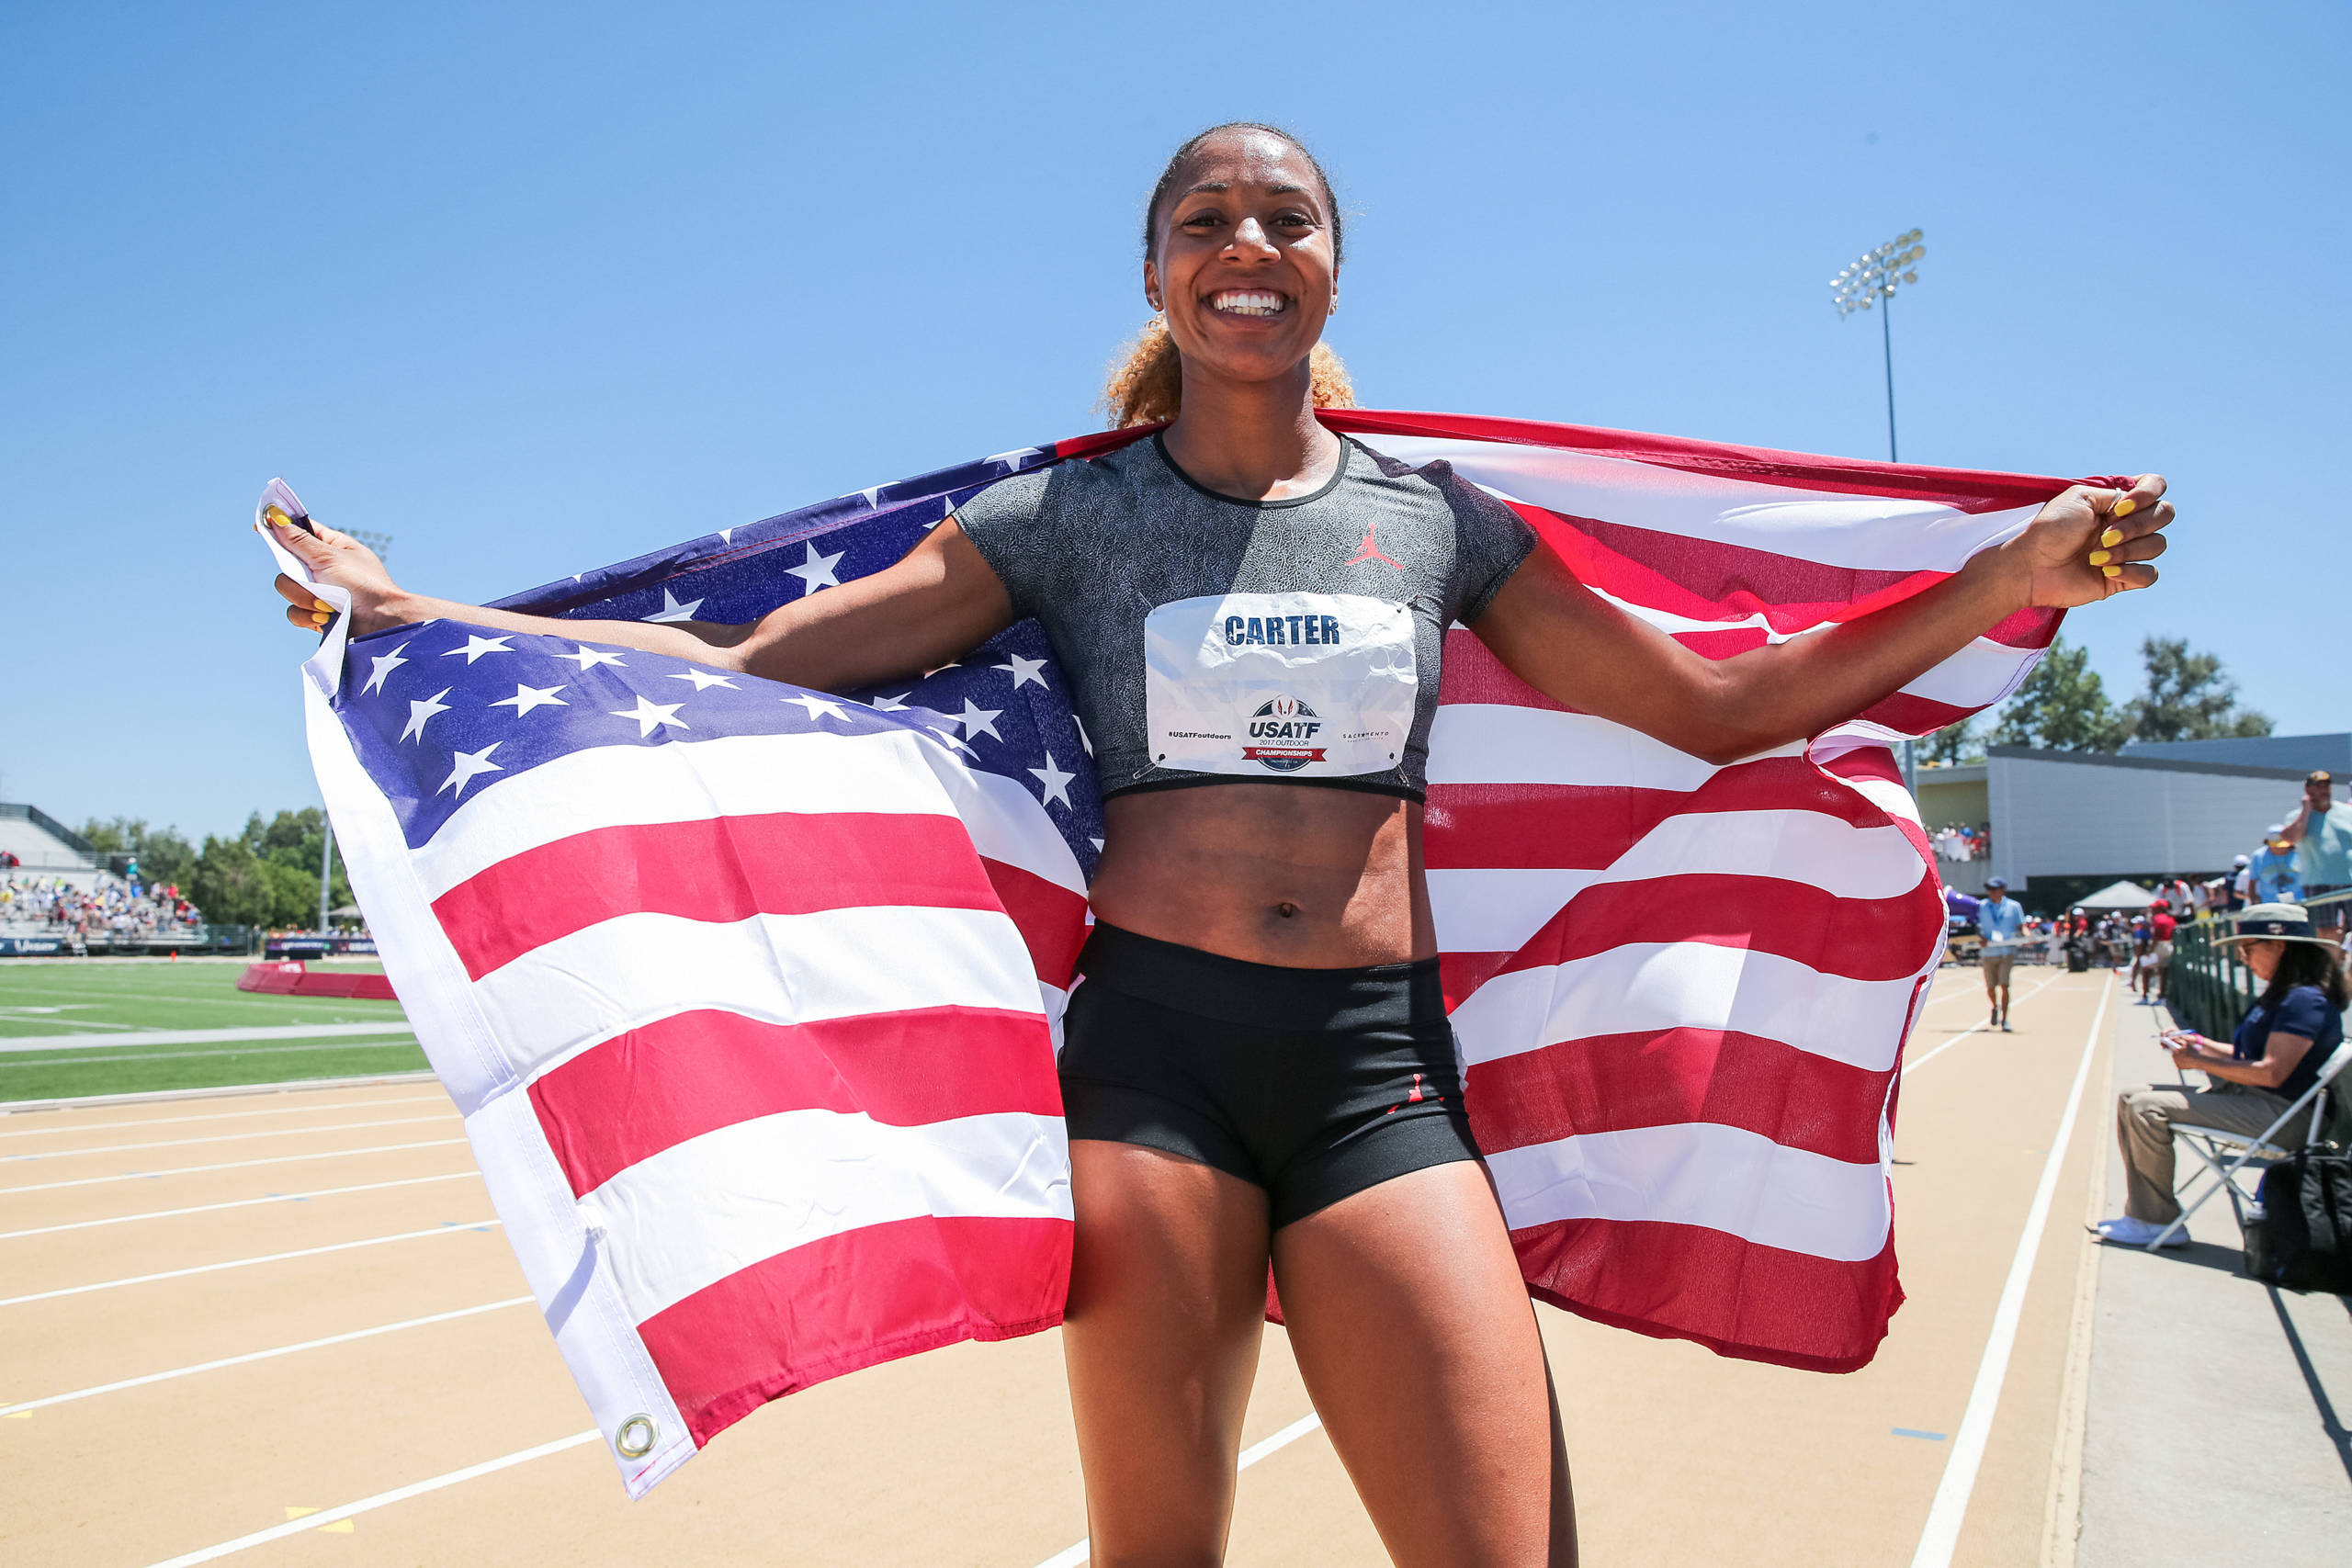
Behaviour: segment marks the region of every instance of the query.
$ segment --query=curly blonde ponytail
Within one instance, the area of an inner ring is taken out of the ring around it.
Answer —
[[[1100,401],[1113,429],[1172,421],[1181,408],[1182,385],[1180,354],[1162,316],[1155,316],[1114,362]],[[1343,362],[1329,344],[1317,342],[1309,358],[1312,405],[1317,408],[1351,408],[1356,406],[1355,391]]]

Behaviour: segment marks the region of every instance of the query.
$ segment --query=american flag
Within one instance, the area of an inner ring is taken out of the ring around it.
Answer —
[[[356,892],[431,1062],[454,1098],[526,1276],[634,1495],[761,1403],[849,1371],[952,1341],[1029,1334],[1060,1321],[1072,1213],[1053,1047],[1103,829],[1086,740],[1041,629],[1024,621],[947,668],[854,695],[821,694],[598,642],[433,621],[345,642],[341,617],[305,671],[311,748]],[[1719,768],[1538,695],[1454,628],[1430,750],[1426,852],[1468,1109],[1534,1295],[1597,1319],[1749,1358],[1831,1371],[1866,1364],[1898,1303],[1888,1168],[1899,1054],[1940,951],[1943,910],[1930,853],[1887,746],[1978,711],[2013,690],[2056,631],[2055,614],[2020,614],[1889,699],[1808,742]],[[1808,632],[1916,593],[2018,529],[2064,481],[1868,464],[1576,427],[1350,410],[1326,423],[1409,463],[1439,458],[1518,508],[1593,590],[1712,658]],[[516,595],[500,607],[568,618],[741,622],[885,566],[988,483],[1134,440],[1127,431],[1055,443],[857,492]]]

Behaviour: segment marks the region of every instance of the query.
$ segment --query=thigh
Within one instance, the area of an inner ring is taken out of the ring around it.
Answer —
[[[2182,1091],[2180,1108],[2170,1111],[2168,1121],[2176,1127],[2205,1126],[2245,1134],[2258,1134],[2272,1125],[2291,1103],[2281,1097],[2255,1092]]]
[[[1276,1278],[1295,1353],[1326,1427],[1395,1562],[1403,1566],[1573,1564],[1576,1548],[1566,1461],[1540,1336],[1498,1207],[1481,1164],[1460,1161],[1423,1168],[1364,1190],[1284,1227],[1272,1238]]]
[[[1139,1145],[1083,1139],[1071,1142],[1076,1228],[1064,1345],[1086,1491],[1092,1562],[1099,1568],[1140,1564],[1213,1564],[1221,1561],[1233,1505],[1241,1427],[1262,1333],[1268,1248],[1267,1199],[1262,1190],[1211,1167]]]

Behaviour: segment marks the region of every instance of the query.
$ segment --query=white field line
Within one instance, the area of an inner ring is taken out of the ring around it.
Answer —
[[[1979,1471],[2018,1330],[2029,1281],[2046,1226],[2060,1173],[2071,1141],[2113,987],[2110,980],[2100,986],[2099,998],[2062,1117],[2027,1214],[1971,1393],[1912,1562],[1912,1568],[1950,1568]]]
[[[0,1139],[98,1131],[113,1131],[130,1128],[253,1117],[350,1110],[369,1111],[384,1106],[437,1101],[448,1103],[444,1094],[394,1098],[341,1104],[308,1104],[272,1107],[245,1111],[204,1113],[189,1116],[150,1118],[122,1122],[90,1123],[66,1123],[56,1126],[0,1132]]]
[[[243,1168],[272,1164],[287,1163],[413,1149],[447,1146],[466,1142],[462,1137],[349,1149],[290,1155],[189,1168],[179,1168],[0,1188],[0,1196],[114,1182]]]
[[[300,1201],[314,1198],[395,1188],[480,1176],[477,1170],[469,1170],[300,1192],[269,1194],[264,1197],[107,1217],[0,1233],[0,1241],[9,1240],[133,1222],[172,1217],[278,1202]]]
[[[36,1410],[209,1371],[261,1361],[300,1352],[353,1342],[402,1330],[430,1325],[533,1303],[534,1297],[526,1295],[217,1359],[1,1406],[0,1417],[31,1413]]]
[[[1260,1461],[1319,1427],[1319,1417],[1311,1412],[1243,1451],[1238,1461],[1237,1472],[1245,1471]],[[1038,1568],[1077,1568],[1090,1560],[1091,1540],[1088,1537],[1039,1563]]]
[[[1901,1072],[1905,1077],[1945,1051],[1961,1043],[1972,1035],[1988,1030],[1990,1021],[1975,1024],[1961,1032],[1913,1061],[1906,1063]],[[2019,999],[2029,1000],[2056,981],[2061,976],[2052,976]]]
[[[311,1514],[234,1540],[152,1564],[149,1568],[191,1568],[258,1546],[347,1519],[358,1515],[600,1439],[601,1433],[594,1428],[348,1504]]]
[[[0,1060],[0,1069],[35,1069],[46,1067],[76,1066],[124,1061],[153,1062],[165,1060],[232,1057],[277,1054],[308,1054],[395,1049],[405,1043],[402,1040],[388,1037],[379,1041],[332,1043],[310,1043],[288,1045],[228,1046],[224,1048],[179,1051],[145,1050],[110,1055],[80,1055],[49,1057],[36,1061]],[[117,1045],[122,1042],[110,1039],[91,1044]]]
[[[202,1265],[0,1299],[1,1308],[129,1286],[311,1257],[414,1239],[479,1232],[501,1224],[496,1218],[480,1222],[454,1223],[437,1227]]]
[[[115,1047],[216,1043],[413,1033],[413,1026],[402,1018],[378,1022],[202,1029],[140,1031],[112,1035],[101,1040],[78,1035],[17,1036],[0,1039],[0,1052],[20,1052],[105,1046]]]
[[[187,1138],[0,1156],[0,1163],[17,1163],[105,1153],[130,1152],[278,1136],[312,1134],[446,1121],[457,1117],[454,1109],[444,1114],[417,1116],[312,1127],[278,1128]]]
[[[137,1029],[137,1025],[95,1021],[78,1021],[67,1018],[43,1018],[40,1021],[75,1030],[107,1031],[132,1031]],[[17,1023],[30,1023],[35,1020],[20,1015],[0,1018],[0,1022]],[[0,1012],[10,1012],[15,1010],[0,1010]]]

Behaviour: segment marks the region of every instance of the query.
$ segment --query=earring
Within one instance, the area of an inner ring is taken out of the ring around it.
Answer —
[[[1335,292],[1330,301],[1328,310],[1327,315],[1336,316],[1339,306],[1338,298]]]

